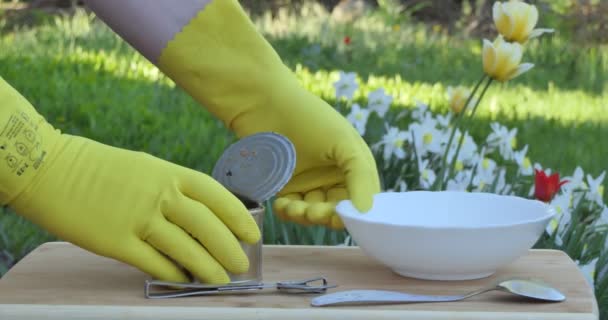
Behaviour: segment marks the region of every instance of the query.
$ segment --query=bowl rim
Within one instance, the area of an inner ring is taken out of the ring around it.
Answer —
[[[498,229],[527,225],[538,223],[544,220],[549,220],[557,215],[554,208],[547,203],[534,199],[530,199],[518,196],[511,195],[507,195],[485,192],[473,192],[451,191],[447,190],[443,191],[415,190],[402,192],[390,191],[375,193],[374,198],[378,195],[387,194],[410,193],[453,193],[482,194],[482,196],[490,196],[517,199],[517,201],[522,201],[535,202],[544,207],[545,214],[536,218],[521,220],[511,223],[498,223],[474,226],[464,226],[466,225],[456,226],[440,225],[434,226],[418,224],[394,223],[361,219],[366,213],[362,213],[353,211],[349,212],[343,212],[347,210],[340,210],[340,208],[348,204],[353,207],[351,199],[339,201],[336,205],[334,211],[344,220],[353,220],[363,222],[370,225],[378,225],[392,227],[400,227],[421,229],[434,230],[475,230]]]

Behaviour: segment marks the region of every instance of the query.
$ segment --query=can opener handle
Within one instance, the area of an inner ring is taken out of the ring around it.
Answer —
[[[238,284],[216,285],[193,283],[187,283],[171,282],[156,280],[146,280],[145,287],[145,296],[150,299],[183,297],[192,296],[201,296],[216,295],[224,293],[248,293],[254,291],[259,291],[265,289],[274,289],[280,292],[289,293],[325,293],[327,289],[336,287],[336,285],[330,285],[325,277],[318,277],[304,280],[286,281],[280,281],[275,283],[269,284],[254,282],[247,282]],[[175,287],[184,288],[181,290],[175,290],[160,292],[151,290],[154,287]],[[321,284],[314,285],[314,283],[320,281]]]

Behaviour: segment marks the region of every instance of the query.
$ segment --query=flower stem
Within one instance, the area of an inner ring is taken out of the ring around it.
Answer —
[[[476,102],[475,106],[474,106],[470,116],[471,119],[473,117],[482,99],[493,80],[494,79],[490,77],[487,82],[484,88],[483,89],[479,99]]]
[[[413,150],[415,159],[415,163],[416,171],[420,174],[421,174],[420,171],[419,164],[418,166],[420,159],[419,161],[417,150],[416,151],[415,134],[413,130],[411,134],[412,136],[413,146]],[[417,184],[420,185],[420,181],[417,181]]]
[[[451,178],[452,174],[455,169],[456,163],[463,143],[466,137],[467,131],[465,131],[461,136],[458,142],[458,145],[454,156],[451,160],[450,164],[450,168],[447,173],[446,178],[448,180]]]
[[[443,178],[445,174],[446,164],[447,159],[454,136],[457,129],[459,127],[460,121],[463,118],[467,108],[478,89],[486,77],[486,74],[484,73],[480,80],[477,83],[472,92],[467,99],[463,108],[463,109],[459,115],[455,117],[452,130],[441,162],[441,170],[437,180],[436,181],[437,185],[433,186],[438,190],[442,190],[444,186],[444,180]]]
[[[472,184],[474,180],[474,178],[480,165],[482,165],[482,162],[485,157],[485,147],[482,147],[482,151],[481,149],[480,154],[479,162],[475,164],[475,168],[474,166],[470,179],[470,180],[467,187],[471,187],[472,190]]]
[[[447,179],[449,179],[452,173],[455,168],[457,158],[462,145],[463,144],[466,131],[462,134],[462,138],[458,140],[458,146],[455,154],[450,164],[450,169],[448,170]],[[479,98],[476,102],[470,115],[468,119],[469,120],[473,117],[485,93],[492,82],[493,78],[489,77],[487,82],[482,91]]]

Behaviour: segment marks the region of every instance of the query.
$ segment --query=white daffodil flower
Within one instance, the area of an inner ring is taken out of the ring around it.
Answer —
[[[339,71],[339,80],[333,83],[336,95],[336,99],[340,100],[341,96],[345,98],[349,101],[351,101],[354,95],[354,93],[358,88],[358,84],[356,80],[356,72],[350,72],[346,73],[342,71]]]
[[[554,218],[551,219],[545,228],[546,233],[550,236],[552,236],[558,228],[559,220],[554,217]]]
[[[371,111],[375,111],[380,117],[384,117],[384,116],[389,109],[390,105],[393,100],[392,96],[386,94],[383,88],[380,88],[376,90],[369,93],[368,98],[368,107]]]
[[[428,105],[416,100],[416,106],[414,110],[412,112],[412,118],[415,120],[422,121],[425,117],[427,114],[429,108]]]
[[[546,231],[549,236],[553,236],[555,233],[555,244],[559,246],[563,246],[563,240],[561,236],[564,230],[571,220],[571,211],[570,207],[571,199],[568,194],[560,193],[554,197],[550,203],[550,206],[555,210],[556,214],[549,222],[545,228]]]
[[[419,178],[420,184],[423,189],[428,189],[434,182],[436,178],[436,174],[435,173],[432,169],[428,168],[429,161],[427,160],[422,160],[418,156],[418,160]]]
[[[533,174],[534,173],[532,164],[530,160],[526,155],[528,149],[528,145],[526,145],[519,151],[514,151],[513,153],[513,157],[515,161],[518,165],[519,166],[518,173],[524,176],[529,176]]]
[[[404,145],[405,141],[408,141],[409,135],[407,131],[403,131],[396,127],[390,127],[387,132],[382,138],[379,145],[383,145],[383,156],[385,161],[388,161],[393,155],[399,159],[405,158],[406,154],[404,149]]]
[[[476,162],[478,155],[476,154],[478,147],[474,140],[467,131],[463,135],[458,129],[454,135],[454,139],[450,148],[448,152],[448,158],[450,161],[454,158],[459,144],[462,140],[462,145],[460,148],[456,161],[463,165],[472,165]],[[446,133],[446,140],[450,138]]]
[[[498,178],[496,182],[496,187],[495,192],[499,194],[507,194],[510,192],[510,188],[511,186],[506,183],[506,169],[502,168],[499,173]]]
[[[571,222],[571,198],[570,194],[564,193],[558,193],[552,200],[549,204],[555,211],[556,214],[554,218],[558,223],[550,228],[554,228],[560,232],[564,230]]]
[[[497,148],[502,157],[506,160],[513,160],[513,149],[516,145],[517,127],[510,130],[496,122],[491,123],[492,132],[487,138],[487,142],[490,149],[493,150]]]
[[[437,121],[431,117],[424,117],[420,123],[412,123],[408,128],[409,135],[407,140],[414,144],[417,153],[421,155],[425,155],[430,152],[437,154],[442,152],[442,146],[444,143],[445,137],[445,133],[437,128]],[[416,140],[412,142],[412,138]]]
[[[562,179],[569,181],[568,182],[568,183],[563,185],[562,190],[565,192],[572,193],[572,191],[579,189],[586,189],[587,187],[585,183],[584,184],[584,179],[585,175],[583,169],[579,166],[577,166],[572,176],[567,176]]]
[[[451,122],[452,114],[450,113],[448,113],[444,115],[437,115],[436,119],[438,124],[440,128],[447,129],[449,128],[450,120]]]
[[[467,191],[468,186],[471,178],[472,172],[471,170],[464,170],[458,172],[453,179],[448,180],[446,188],[446,190],[451,191],[459,191],[463,192]]]
[[[544,171],[547,176],[551,175],[552,170],[549,168],[547,168],[543,169],[542,165],[538,164],[540,163],[535,163],[533,167],[534,167],[535,170]]]
[[[603,198],[604,186],[602,185],[605,175],[605,170],[594,180],[591,175],[587,174],[587,181],[589,189],[585,196],[589,201],[595,201],[599,206],[603,205]]]
[[[485,187],[486,187],[492,184],[494,180],[495,169],[496,167],[496,163],[494,160],[487,158],[483,158],[477,165],[477,172],[473,180],[473,185],[477,187],[476,191],[483,191]]]
[[[363,136],[365,134],[367,122],[369,115],[369,110],[362,108],[357,104],[353,104],[351,111],[346,118],[352,123],[359,133],[359,134]]]

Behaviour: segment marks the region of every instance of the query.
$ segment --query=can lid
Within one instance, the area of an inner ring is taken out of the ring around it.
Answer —
[[[248,200],[260,203],[269,199],[280,191],[287,183],[291,177],[295,168],[296,161],[295,148],[289,139],[279,134],[270,132],[264,132],[242,138],[228,147],[217,162],[213,170],[212,176],[234,194]]]

